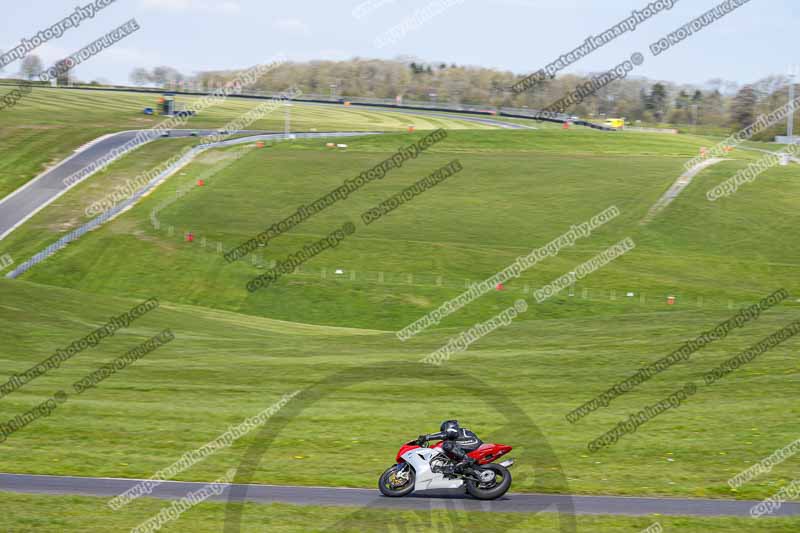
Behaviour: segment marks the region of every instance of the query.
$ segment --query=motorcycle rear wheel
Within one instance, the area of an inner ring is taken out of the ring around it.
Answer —
[[[378,485],[380,492],[387,497],[400,497],[405,496],[413,492],[415,484],[415,473],[413,468],[409,465],[404,465],[409,478],[402,484],[398,485],[394,476],[401,465],[393,465],[384,472],[379,478]]]
[[[508,469],[498,464],[488,464],[478,468],[484,470],[492,470],[495,474],[495,479],[491,485],[485,485],[472,480],[466,480],[466,488],[468,493],[477,499],[484,500],[493,500],[502,496],[509,490],[512,480],[511,475]]]

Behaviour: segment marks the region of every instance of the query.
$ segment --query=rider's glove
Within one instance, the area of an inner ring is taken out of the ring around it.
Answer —
[[[427,441],[427,435],[420,435],[417,440],[418,445],[420,445],[420,446],[425,442]]]

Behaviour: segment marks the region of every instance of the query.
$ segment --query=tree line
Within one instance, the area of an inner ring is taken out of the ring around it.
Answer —
[[[268,72],[249,89],[278,92],[294,86],[307,94],[317,94],[339,98],[362,97],[476,105],[491,109],[497,107],[544,109],[599,73],[583,75],[567,74],[541,81],[529,90],[516,94],[510,88],[526,76],[494,69],[443,63],[425,63],[409,57],[394,60],[360,59],[337,61],[288,62]],[[603,87],[566,112],[585,118],[598,120],[609,117],[624,118],[630,123],[661,124],[684,128],[699,127],[730,131],[744,128],[755,122],[759,115],[771,112],[787,103],[790,80],[785,76],[770,76],[743,86],[720,79],[713,79],[700,86],[632,77],[621,79]],[[208,92],[226,86],[244,69],[221,71],[205,71],[187,75],[173,67],[160,66],[150,69],[134,68],[129,79],[134,85],[170,88],[191,88]],[[32,80],[44,69],[41,60],[33,53],[21,61],[20,75]],[[786,125],[781,123],[760,134],[756,139],[768,139],[785,133]]]
[[[583,75],[567,74],[543,81],[527,91],[516,94],[509,88],[526,76],[488,68],[442,63],[425,63],[409,58],[386,60],[356,58],[345,61],[289,62],[267,73],[252,87],[246,88],[277,92],[295,86],[305,93],[345,98],[354,96],[446,103],[455,103],[484,106],[488,109],[498,106],[537,109],[545,108],[599,73]],[[644,123],[734,130],[750,126],[762,114],[771,112],[787,103],[790,80],[785,76],[771,76],[742,86],[720,79],[713,79],[700,86],[634,77],[618,80],[604,87],[569,110],[569,114],[595,119],[610,117],[625,118],[629,123],[640,121]],[[152,70],[134,69],[130,80],[141,85],[175,86],[192,84],[205,90],[226,86],[242,70],[204,71],[187,77],[171,67],[158,67]],[[782,123],[759,135],[762,140],[786,133],[786,124]]]

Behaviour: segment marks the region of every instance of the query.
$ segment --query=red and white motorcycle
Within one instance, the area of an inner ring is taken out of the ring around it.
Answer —
[[[453,469],[455,463],[443,452],[441,440],[428,448],[428,442],[414,440],[402,445],[396,457],[396,464],[385,471],[379,478],[378,486],[383,496],[398,497],[409,495],[416,490],[449,489],[456,489],[466,486],[466,491],[475,498],[483,500],[492,500],[503,496],[510,487],[512,479],[508,468],[515,464],[512,458],[496,464],[492,463],[512,450],[511,446],[485,443],[473,452],[469,452],[468,456],[476,460],[476,464],[457,473]]]

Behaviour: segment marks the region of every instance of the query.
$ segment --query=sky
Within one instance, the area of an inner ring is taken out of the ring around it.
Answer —
[[[643,10],[651,0],[296,0],[291,2],[263,0],[119,0],[34,50],[48,67],[134,17],[141,29],[75,68],[78,79],[128,84],[132,68],[169,65],[188,75],[199,71],[242,68],[269,62],[280,54],[291,60],[415,57],[426,62],[491,67],[523,74],[532,73],[600,33],[631,16],[632,10]],[[662,0],[674,4],[598,50],[568,66],[560,72],[586,73],[608,70],[637,51],[645,55],[645,63],[636,69],[635,75],[660,80],[701,85],[716,77],[744,84],[771,75],[785,74],[800,64],[796,36],[800,23],[799,0],[752,0],[656,57],[649,50],[649,46],[717,5],[722,0]],[[7,50],[54,24],[93,0],[30,0],[18,3],[0,19],[0,49]],[[20,60],[0,70],[0,76],[14,75],[19,71]],[[405,21],[412,21],[401,34],[390,31]]]

